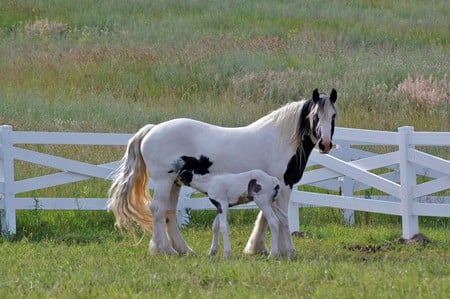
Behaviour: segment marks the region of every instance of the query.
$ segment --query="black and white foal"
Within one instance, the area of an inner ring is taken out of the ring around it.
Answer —
[[[236,174],[226,173],[208,173],[207,168],[212,164],[207,157],[201,156],[199,160],[192,157],[182,157],[173,163],[174,170],[178,175],[179,180],[184,184],[192,187],[207,194],[211,202],[217,208],[217,213],[213,225],[213,235],[212,244],[209,253],[210,256],[215,255],[219,248],[219,230],[223,236],[224,257],[228,258],[231,253],[231,246],[229,238],[229,230],[227,218],[227,212],[229,207],[254,201],[267,219],[272,235],[272,241],[271,256],[279,256],[279,230],[282,225],[286,230],[288,227],[287,215],[277,206],[275,200],[278,194],[280,186],[280,182],[277,178],[270,176],[262,170],[253,170]]]

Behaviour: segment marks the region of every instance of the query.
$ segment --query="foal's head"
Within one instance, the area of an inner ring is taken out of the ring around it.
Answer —
[[[337,115],[337,111],[335,105],[337,98],[337,93],[334,88],[329,95],[319,93],[317,88],[313,92],[312,99],[305,104],[305,114],[302,120],[301,130],[302,138],[309,137],[313,143],[319,147],[321,153],[329,153],[332,147],[332,139],[335,127],[335,119]]]

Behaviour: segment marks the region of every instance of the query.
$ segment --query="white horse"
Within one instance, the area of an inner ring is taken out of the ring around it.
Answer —
[[[239,173],[255,169],[261,169],[270,175],[277,177],[282,183],[278,201],[281,210],[287,214],[289,199],[293,186],[300,180],[312,149],[317,145],[322,153],[328,153],[331,149],[335,123],[337,92],[333,89],[330,95],[320,94],[317,89],[313,91],[312,99],[289,103],[245,127],[225,128],[190,119],[174,119],[155,125],[147,125],[140,129],[130,140],[120,166],[114,174],[112,185],[109,192],[110,198],[108,206],[114,213],[117,227],[131,228],[134,221],[146,231],[154,231],[149,245],[151,253],[178,254],[186,254],[193,251],[185,242],[176,223],[176,210],[180,186],[175,183],[177,175],[170,171],[172,162],[182,156],[198,157],[202,155],[209,158],[212,164],[209,170],[215,172]],[[268,222],[260,211],[249,240],[244,250],[247,254],[267,253],[265,238]],[[281,255],[290,255],[296,252],[288,229],[281,229],[279,247]],[[152,201],[148,191],[149,172],[154,182],[155,190]]]
[[[219,248],[219,230],[222,234],[224,251],[223,254],[227,259],[231,253],[231,244],[229,239],[228,210],[229,207],[254,201],[260,209],[267,220],[272,234],[272,241],[271,256],[279,256],[279,231],[281,226],[288,230],[288,222],[287,215],[282,212],[275,203],[281,184],[279,180],[258,169],[248,171],[236,174],[226,173],[209,173],[208,169],[212,164],[207,157],[201,156],[198,160],[193,157],[182,156],[173,163],[173,169],[182,183],[192,187],[208,195],[211,202],[217,209],[217,213],[213,225],[213,237],[209,255],[212,256],[216,254]],[[198,174],[207,172],[206,174]]]

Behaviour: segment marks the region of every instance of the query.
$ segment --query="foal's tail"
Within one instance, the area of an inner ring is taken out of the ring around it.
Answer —
[[[129,141],[126,152],[119,167],[113,174],[113,182],[108,193],[109,198],[108,203],[108,209],[112,210],[116,219],[116,226],[120,229],[124,228],[133,231],[133,221],[137,223],[144,231],[152,232],[152,216],[148,204],[152,201],[147,187],[149,176],[147,169],[140,150],[141,141],[145,136],[155,125],[149,124],[140,129]]]

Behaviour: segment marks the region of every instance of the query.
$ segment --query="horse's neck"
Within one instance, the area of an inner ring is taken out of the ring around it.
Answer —
[[[289,103],[265,116],[256,121],[249,126],[256,128],[262,128],[266,127],[273,126],[277,129],[279,138],[283,140],[288,144],[292,144],[294,151],[300,144],[300,142],[298,133],[298,129],[302,108],[307,101],[303,101],[293,102]]]

